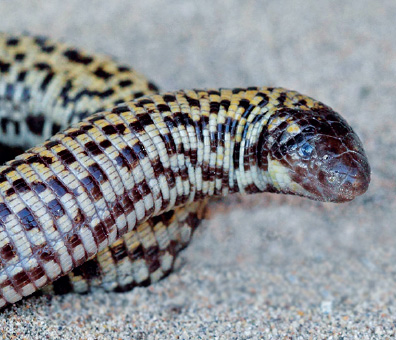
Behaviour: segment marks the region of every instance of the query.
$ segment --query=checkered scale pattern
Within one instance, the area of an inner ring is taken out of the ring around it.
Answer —
[[[108,291],[115,291],[120,292],[127,291],[137,286],[147,286],[167,276],[173,269],[177,254],[189,244],[193,233],[202,220],[206,201],[198,201],[167,212],[143,222],[132,231],[127,233],[111,245],[100,252],[96,256],[77,267],[70,273],[61,277],[42,289],[46,293],[64,294],[70,292],[86,293],[92,288],[102,288]]]
[[[261,87],[181,91],[158,94],[155,86],[136,72],[105,57],[90,55],[83,51],[47,39],[24,36],[17,37],[1,34],[0,42],[0,144],[15,153],[31,148],[0,167],[0,307],[17,301],[43,287],[50,292],[85,291],[98,286],[110,290],[125,291],[137,285],[146,285],[159,280],[172,270],[177,253],[187,245],[200,220],[207,198],[236,192],[251,193],[267,191],[296,194],[316,199],[340,201],[354,196],[343,187],[341,199],[333,197],[328,185],[320,190],[310,184],[299,182],[301,178],[316,177],[302,172],[308,168],[295,153],[304,138],[313,136],[312,129],[327,129],[326,134],[352,134],[352,147],[354,153],[363,153],[358,140],[344,120],[323,104],[299,93],[281,88]],[[330,127],[323,125],[323,121],[331,121]],[[332,173],[332,181],[337,183],[337,176]]]

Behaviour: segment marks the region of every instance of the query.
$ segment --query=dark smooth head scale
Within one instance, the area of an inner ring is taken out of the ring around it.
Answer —
[[[292,108],[285,108],[274,114],[263,133],[266,137],[266,142],[261,144],[260,157],[266,157],[265,165],[269,175],[271,185],[281,192],[298,195],[321,201],[338,202],[344,202],[349,201],[367,191],[370,181],[370,168],[366,154],[359,138],[346,121],[329,107],[320,103],[308,109]]]

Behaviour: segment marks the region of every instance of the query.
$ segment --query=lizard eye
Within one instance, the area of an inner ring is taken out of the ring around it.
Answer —
[[[308,159],[310,158],[312,154],[314,149],[312,145],[308,143],[304,143],[299,149],[299,153],[303,158]]]

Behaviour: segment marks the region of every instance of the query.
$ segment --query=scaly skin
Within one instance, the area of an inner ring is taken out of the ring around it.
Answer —
[[[70,272],[67,284],[70,289],[85,291],[89,286],[101,285],[108,289],[126,290],[138,284],[146,284],[164,277],[171,269],[177,252],[188,243],[203,204],[197,203],[208,198],[238,192],[247,194],[266,191],[298,195],[321,201],[344,202],[364,193],[370,181],[370,168],[360,140],[346,121],[329,107],[309,97],[281,88],[258,87],[242,89],[193,90],[156,94],[154,87],[133,72],[118,67],[115,63],[48,41],[37,41],[29,37],[15,39],[3,35],[0,40],[0,115],[4,134],[3,141],[10,138],[12,147],[33,147],[0,168],[0,306],[17,301]],[[191,229],[186,239],[171,237],[172,222],[176,227],[176,234],[181,235],[184,226]],[[83,120],[56,134],[44,143],[34,146],[39,140],[82,118]],[[120,92],[120,81],[135,85],[139,79],[140,85]],[[134,98],[138,90],[146,96],[106,109],[117,103]],[[113,282],[110,273],[118,263],[119,280]],[[5,116],[5,111],[14,111],[14,116]],[[140,245],[143,250],[138,254],[133,251]],[[23,59],[22,66],[18,65],[18,57]],[[193,219],[188,219],[185,212],[189,212]],[[59,282],[52,288],[59,291]],[[158,235],[167,235],[162,241]],[[20,74],[27,70],[22,80]]]

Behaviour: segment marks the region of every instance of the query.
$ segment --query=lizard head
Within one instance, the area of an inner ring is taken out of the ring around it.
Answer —
[[[259,152],[262,166],[268,174],[269,184],[273,191],[304,196],[316,200],[334,202],[344,202],[349,201],[367,191],[370,181],[370,168],[366,154],[358,136],[344,119],[330,108],[320,103],[320,105],[308,109],[294,108],[285,108],[280,110],[269,120],[262,133]]]

